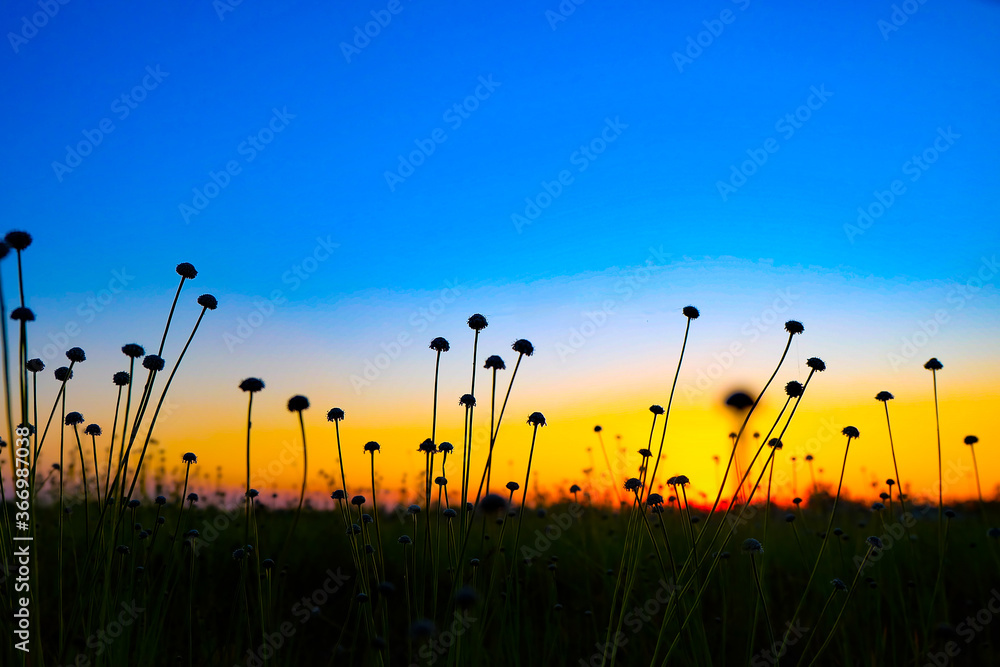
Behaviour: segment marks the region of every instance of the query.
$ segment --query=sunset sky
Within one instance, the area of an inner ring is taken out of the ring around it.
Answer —
[[[39,386],[39,411],[50,409],[65,348],[79,344],[89,355],[70,385],[68,406],[110,431],[116,393],[110,376],[127,365],[120,345],[135,341],[155,351],[176,285],[175,264],[191,261],[201,273],[183,291],[164,355],[170,369],[198,314],[197,295],[215,293],[221,306],[207,315],[175,379],[155,434],[173,470],[185,451],[197,452],[199,472],[237,488],[244,476],[246,397],[236,384],[257,375],[268,385],[255,401],[253,469],[264,471],[289,446],[296,460],[254,478],[262,493],[294,494],[301,475],[301,441],[285,401],[295,393],[308,396],[309,485],[318,501],[338,458],[327,408],[341,406],[349,490],[370,486],[364,442],[382,443],[375,462],[386,489],[412,488],[423,463],[416,446],[430,434],[435,335],[452,343],[441,364],[440,440],[461,444],[463,413],[457,398],[470,389],[473,333],[464,322],[477,311],[490,319],[478,345],[475,476],[482,470],[489,430],[490,377],[481,364],[490,353],[505,358],[504,391],[516,358],[510,343],[526,337],[537,351],[521,363],[498,441],[494,481],[524,480],[533,410],[545,413],[532,466],[542,490],[561,497],[574,482],[603,497],[605,464],[592,427],[600,423],[609,455],[633,476],[649,434],[651,403],[666,405],[685,329],[684,305],[697,305],[668,428],[660,476],[687,474],[695,502],[718,487],[714,455],[726,457],[734,419],[722,402],[735,389],[757,395],[782,353],[787,318],[805,323],[750,427],[765,434],[784,401],[783,383],[807,377],[806,358],[819,356],[829,369],[813,379],[786,435],[776,470],[777,496],[805,495],[811,481],[801,457],[812,452],[818,482],[836,484],[849,423],[861,431],[848,456],[845,483],[852,497],[874,502],[893,470],[879,390],[888,390],[900,476],[914,496],[936,496],[937,462],[932,377],[922,363],[937,356],[945,494],[953,500],[977,495],[965,435],[974,434],[984,496],[1000,490],[998,232],[1000,3],[981,0],[916,4],[909,15],[890,2],[831,4],[741,0],[691,4],[487,3],[468,7],[396,0],[343,6],[305,1],[143,4],[66,3],[42,20],[38,3],[8,2],[0,11],[8,43],[0,60],[7,159],[0,163],[0,196],[8,228],[29,230],[36,240],[23,254],[27,303],[35,312],[28,352],[48,365]],[[17,299],[15,257],[0,262],[7,308]]]

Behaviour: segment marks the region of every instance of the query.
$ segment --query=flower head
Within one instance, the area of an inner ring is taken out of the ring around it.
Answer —
[[[511,491],[517,491],[519,488],[519,484],[514,481],[510,481],[506,484],[506,488]]]
[[[44,362],[40,359],[35,358],[29,359],[26,363],[26,368],[29,372],[36,373],[43,371],[45,367]]]
[[[143,347],[140,344],[130,343],[121,347],[122,352],[127,356],[131,358],[136,358],[144,356],[145,352]]]
[[[662,505],[664,500],[662,495],[658,493],[650,493],[647,498],[647,504],[655,506],[658,505]]]
[[[856,427],[852,426],[847,426],[842,429],[842,434],[850,438],[857,439],[860,435],[859,431]]]
[[[475,407],[476,403],[476,400],[474,396],[470,394],[464,394],[460,397],[459,404],[467,408]]]
[[[684,486],[690,484],[689,478],[685,475],[679,475],[675,477],[675,485],[680,486]]]
[[[35,316],[32,310],[29,308],[21,306],[13,309],[10,316],[12,320],[25,322],[35,321]]]
[[[581,491],[581,487],[577,484],[573,484],[569,489],[570,494],[571,493],[577,493]]]
[[[65,419],[65,424],[69,426],[73,425],[77,425],[83,423],[84,419],[82,414],[74,411],[66,414]]]
[[[869,536],[866,541],[873,549],[877,550],[881,550],[884,546],[882,541],[879,537],[875,536]]]
[[[194,492],[188,494],[187,499],[190,503],[198,502],[199,498],[198,494]]]
[[[472,329],[478,332],[486,328],[488,325],[487,319],[482,315],[477,313],[471,316],[468,320],[468,326]]]
[[[782,441],[777,438],[771,438],[768,442],[768,446],[774,449],[782,449],[783,445]]]
[[[256,489],[251,488],[246,491],[245,494],[246,497],[252,499],[257,498],[259,495],[259,491]]]
[[[804,386],[799,382],[794,380],[788,382],[785,387],[785,391],[787,395],[791,398],[799,397],[803,394]]]
[[[650,449],[646,448],[641,448],[638,452],[642,458],[648,458],[652,456],[652,453]]]
[[[116,386],[123,387],[129,384],[130,378],[130,374],[126,371],[120,371],[113,374],[113,382]]]
[[[434,478],[434,483],[439,486],[446,486],[447,484],[447,478],[443,476],[438,476]]]
[[[407,512],[412,515],[420,513],[421,509],[419,505],[415,504],[410,504],[407,509]]]
[[[183,462],[190,464],[197,463],[197,456],[191,452],[186,452],[182,457]]]
[[[658,405],[659,404],[654,404],[649,407],[649,411],[655,415],[664,415],[665,411],[662,406]]]
[[[351,498],[351,504],[358,506],[364,505],[366,498],[362,495],[356,495]]]
[[[943,368],[943,364],[936,358],[931,358],[924,364],[924,368],[933,371],[940,370]]]
[[[501,370],[505,370],[506,366],[502,358],[498,355],[491,355],[485,360],[484,368],[493,370],[497,371]]]
[[[438,448],[439,451],[446,454],[450,453],[454,450],[454,446],[449,442],[442,442]]]
[[[970,446],[976,444],[978,441],[978,437],[974,435],[965,436],[964,441],[965,444]]]
[[[450,350],[450,344],[445,338],[441,337],[435,337],[430,343],[429,348],[438,352],[446,352]]]
[[[700,314],[699,310],[695,306],[687,305],[682,310],[682,314],[686,317],[690,319],[697,319]]]
[[[826,364],[820,358],[816,357],[812,357],[807,360],[806,365],[811,369],[817,372],[821,372],[826,370]]]
[[[804,327],[800,321],[790,320],[785,323],[785,330],[791,335],[803,333]]]
[[[546,426],[546,421],[542,413],[538,412],[532,412],[527,419],[527,423],[536,427],[541,426]]]
[[[875,396],[875,400],[885,403],[889,401],[894,399],[894,395],[887,391],[881,391]]]
[[[732,394],[726,399],[725,404],[730,407],[738,411],[742,411],[751,407],[755,401],[747,394],[741,391]]]
[[[637,478],[630,478],[625,481],[624,485],[624,489],[628,491],[635,492],[639,491],[642,487],[641,481]]]
[[[85,429],[85,434],[96,437],[102,435],[102,431],[101,427],[97,424],[89,424]]]
[[[526,356],[532,356],[534,349],[533,345],[527,339],[517,339],[512,345],[512,350],[517,353]]]
[[[593,429],[595,433],[599,433],[603,430],[601,426],[599,425],[595,425]]]
[[[758,554],[763,552],[763,547],[760,541],[754,538],[747,538],[743,543],[741,548],[744,553],[751,554]]]
[[[66,357],[72,362],[80,363],[86,360],[86,356],[84,350],[79,347],[73,347],[65,352]]]
[[[428,454],[434,453],[437,450],[433,442],[430,438],[426,438],[418,447],[418,451]]]
[[[341,489],[334,490],[331,495],[331,498],[338,501],[346,499],[346,495],[345,491]]]
[[[160,506],[166,505],[167,501],[166,497],[162,495],[159,495],[155,498],[154,503]]]
[[[197,303],[207,310],[215,310],[218,306],[218,302],[217,298],[213,295],[209,294],[201,294],[197,299]]]
[[[442,513],[444,517],[449,519],[457,517],[457,512],[451,508],[446,508]]]
[[[288,400],[287,406],[289,411],[294,412],[296,411],[301,412],[310,407],[309,400],[304,396],[300,395],[296,395]]]
[[[142,364],[146,369],[153,371],[162,371],[165,365],[163,358],[158,355],[151,354],[144,357]]]
[[[883,503],[879,502],[874,502],[871,507],[872,510],[876,512],[880,511],[884,509],[885,509],[885,505]]]
[[[412,544],[412,539],[407,535],[401,535],[397,540],[397,542],[403,545],[408,545]]]
[[[265,387],[265,383],[261,379],[254,377],[243,379],[238,386],[243,391],[253,393],[261,391]]]
[[[345,412],[340,408],[335,407],[328,411],[327,416],[328,421],[333,422],[338,422],[344,420],[345,416]]]
[[[847,586],[840,578],[834,578],[831,582],[834,588],[839,591],[847,591]]]
[[[198,273],[194,266],[189,263],[185,262],[177,265],[175,271],[176,269],[177,274],[186,279],[194,279]]]
[[[370,441],[364,445],[364,452],[370,452],[373,454],[376,452],[380,451],[381,448],[378,442]]]
[[[26,249],[32,243],[32,237],[28,232],[16,230],[7,233],[4,238],[6,244],[18,251]]]

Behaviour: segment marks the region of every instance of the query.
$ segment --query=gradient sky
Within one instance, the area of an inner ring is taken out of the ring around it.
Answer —
[[[918,495],[937,479],[929,356],[941,358],[943,458],[960,469],[947,493],[968,498],[976,492],[963,436],[975,432],[984,491],[1000,485],[997,370],[998,191],[1000,3],[979,0],[915,3],[913,15],[894,13],[894,3],[730,2],[608,4],[599,2],[444,5],[406,0],[338,6],[308,1],[68,4],[7,3],[0,12],[7,43],[0,61],[7,160],[0,162],[0,196],[9,226],[30,230],[36,242],[24,256],[29,305],[37,312],[30,349],[54,368],[66,346],[82,345],[90,356],[69,396],[88,419],[107,426],[113,416],[111,373],[122,368],[121,343],[156,344],[174,287],[173,265],[190,260],[202,273],[186,290],[165,355],[172,362],[197,314],[193,296],[212,291],[223,305],[208,316],[178,376],[157,434],[171,460],[197,449],[204,473],[221,465],[228,480],[240,480],[245,398],[234,386],[249,374],[267,381],[254,426],[261,467],[297,436],[283,403],[295,392],[310,396],[311,471],[336,466],[326,408],[346,409],[347,464],[361,476],[361,443],[374,438],[384,445],[378,464],[387,484],[421,468],[415,446],[428,434],[434,335],[445,335],[454,346],[442,362],[442,438],[461,442],[460,394],[468,391],[472,336],[463,321],[475,311],[490,317],[479,357],[498,352],[512,365],[511,340],[528,337],[539,351],[520,370],[500,440],[499,478],[523,476],[533,409],[549,417],[534,463],[543,488],[581,482],[601,422],[612,456],[623,445],[632,469],[649,433],[647,405],[666,402],[684,327],[681,306],[698,305],[665,450],[669,474],[686,473],[695,492],[710,492],[731,424],[720,403],[735,387],[757,392],[782,352],[785,318],[806,323],[775,382],[805,378],[804,359],[820,355],[831,369],[814,381],[786,437],[788,457],[815,437],[821,478],[829,484],[844,452],[841,438],[823,438],[827,424],[859,426],[846,477],[854,496],[878,496],[867,484],[891,476],[883,412],[871,396],[891,390],[901,476]],[[779,383],[768,393],[757,428],[766,429],[781,403]],[[266,480],[269,489],[293,490],[299,463]],[[488,393],[478,388],[477,430],[488,431]],[[8,304],[14,297],[12,260],[2,268]],[[56,390],[47,370],[44,396]]]

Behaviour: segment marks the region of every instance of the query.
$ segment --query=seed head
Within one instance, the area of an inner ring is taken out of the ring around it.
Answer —
[[[182,457],[183,462],[190,464],[197,463],[197,456],[191,452],[186,452]]]
[[[796,518],[794,514],[792,513],[786,513],[784,517],[785,522],[788,523],[792,523],[794,522]]]
[[[366,500],[364,496],[360,495],[354,495],[351,500],[351,504],[358,506],[360,506],[364,504]]]
[[[956,517],[956,513],[951,509],[944,509],[944,514],[948,519],[952,519]]]
[[[817,372],[823,372],[826,368],[826,364],[820,358],[816,357],[812,357],[807,360],[806,365],[811,369]]]
[[[646,448],[641,448],[638,452],[642,458],[648,458],[652,456],[652,453],[650,449]]]
[[[882,510],[885,509],[885,505],[883,503],[879,502],[874,502],[871,507],[872,510],[877,512]]]
[[[163,358],[158,355],[151,354],[144,357],[142,364],[146,369],[153,371],[162,371],[165,365]]]
[[[581,486],[580,488],[577,484],[573,484],[569,489],[570,494],[571,493],[577,493],[581,491]]]
[[[654,505],[652,506],[662,505],[664,500],[662,495],[658,493],[650,493],[647,498],[647,505]]]
[[[482,315],[477,313],[471,316],[468,320],[468,326],[472,329],[478,332],[486,328],[488,325],[487,319]]]
[[[426,438],[418,447],[418,451],[428,454],[434,453],[436,452],[436,448],[433,442],[430,438]]]
[[[373,454],[376,452],[380,451],[381,448],[378,442],[370,441],[364,445],[364,452],[370,452]]]
[[[794,380],[787,383],[785,387],[785,391],[788,396],[792,398],[800,397],[802,395],[804,388],[802,384]]]
[[[218,302],[217,298],[213,295],[209,294],[202,294],[197,298],[197,303],[207,310],[215,310],[218,306]]]
[[[804,457],[804,460],[808,461],[812,461],[814,460],[814,456],[810,454],[809,454]]]
[[[943,368],[943,364],[936,358],[931,358],[924,364],[924,368],[933,371],[940,370]]]
[[[519,484],[514,481],[510,481],[506,484],[506,488],[511,491],[517,491],[519,488]]]
[[[44,362],[41,359],[36,358],[26,361],[26,368],[29,372],[36,373],[40,372],[44,370],[45,366]]]
[[[661,405],[656,404],[649,406],[649,411],[655,415],[663,415],[665,412]]]
[[[460,397],[459,404],[467,408],[475,407],[476,403],[476,399],[470,394],[464,394]]]
[[[331,498],[338,501],[346,499],[346,495],[344,490],[338,489],[331,494]]]
[[[685,475],[678,475],[675,479],[675,485],[680,486],[685,486],[690,484],[689,478]]]
[[[166,497],[162,495],[158,495],[155,499],[154,503],[160,506],[161,506],[165,505],[167,501]]]
[[[690,319],[696,319],[699,317],[700,313],[696,307],[690,305],[686,306],[682,309],[682,314],[686,317]]]
[[[421,510],[420,506],[416,504],[410,504],[407,509],[407,512],[412,515],[419,514]]]
[[[133,343],[122,346],[121,351],[127,356],[131,358],[136,358],[144,356],[145,352],[143,346]]]
[[[446,477],[442,476],[437,476],[434,481],[436,485],[441,486],[445,486],[447,485],[447,481]]]
[[[450,344],[445,338],[441,337],[435,337],[430,343],[429,348],[438,352],[446,352],[450,350]]]
[[[964,441],[965,444],[970,446],[976,444],[978,441],[978,437],[974,435],[965,436]]]
[[[887,391],[881,391],[875,396],[875,400],[886,403],[890,400],[894,400],[894,395]]]
[[[777,438],[771,438],[768,442],[769,447],[776,449],[780,449],[784,446],[781,440]]]
[[[65,424],[69,426],[73,425],[77,425],[83,423],[84,419],[82,414],[74,411],[66,414],[65,419]]]
[[[747,538],[743,543],[741,548],[744,553],[751,554],[758,554],[763,552],[763,547],[760,541],[754,538]]]
[[[66,351],[65,356],[72,362],[80,363],[86,360],[86,356],[84,350],[79,347],[73,347]]]
[[[527,339],[517,339],[512,345],[512,350],[517,353],[529,357],[533,355],[534,349],[533,345]]]
[[[726,399],[725,404],[735,410],[740,411],[746,410],[752,406],[754,402],[752,398],[747,394],[740,391],[732,394]]]
[[[29,308],[21,306],[13,309],[10,316],[12,320],[23,322],[35,321],[35,316],[32,310]]]
[[[542,413],[538,412],[532,412],[528,418],[527,423],[534,426],[546,426],[546,421]]]
[[[409,545],[412,544],[412,540],[409,536],[404,534],[399,537],[397,541],[401,544],[405,545]]]
[[[102,431],[101,427],[97,424],[89,424],[85,429],[85,434],[96,437],[102,435]]]
[[[831,582],[836,591],[847,591],[847,586],[840,578],[834,578]]]
[[[792,335],[796,334],[800,334],[804,332],[804,327],[800,321],[790,320],[785,323],[785,330]]]
[[[130,376],[128,372],[124,371],[120,371],[113,374],[113,382],[116,386],[123,387],[129,384]]]
[[[128,508],[133,509],[138,508],[141,502],[137,499],[131,499],[128,503]]]
[[[259,494],[259,493],[257,489],[256,489],[250,488],[252,489],[248,489],[245,493],[245,496],[250,499],[258,498]]]
[[[304,396],[300,395],[296,395],[288,400],[287,408],[291,413],[296,411],[301,412],[310,407],[309,400]]]
[[[494,513],[506,508],[507,504],[507,500],[498,494],[490,493],[484,496],[480,504],[480,509],[486,513]]]
[[[795,497],[794,499],[793,497],[793,502],[796,506],[800,505],[803,501],[801,497]]]
[[[439,451],[446,454],[453,452],[454,446],[449,442],[442,442],[438,448]]]
[[[239,387],[242,391],[252,393],[261,391],[265,386],[264,382],[260,379],[255,377],[249,377],[240,382]]]
[[[601,426],[600,425],[596,425],[593,430],[594,430],[595,433],[599,433],[603,430]]]
[[[373,521],[372,517],[368,514],[366,513],[362,515],[362,523],[366,525],[370,525]]]
[[[498,355],[491,355],[485,360],[484,368],[493,370],[497,371],[501,370],[505,370],[506,366],[502,358]]]
[[[194,492],[188,494],[187,499],[190,503],[198,502],[199,498],[198,494]]]
[[[192,264],[185,262],[177,265],[175,271],[176,269],[177,274],[186,279],[194,279],[197,275],[198,272]]]
[[[271,558],[266,558],[261,561],[261,565],[265,570],[269,570],[274,569],[275,563]]]
[[[453,509],[447,508],[442,512],[443,516],[449,519],[457,517],[457,512]]]
[[[7,233],[4,238],[6,244],[18,251],[26,249],[32,242],[32,236],[26,231],[15,230]]]
[[[345,416],[345,412],[340,408],[335,407],[328,411],[327,416],[328,421],[333,422],[338,422],[344,420]]]
[[[883,542],[879,537],[875,536],[869,536],[866,541],[873,549],[878,550],[883,549]]]
[[[636,492],[642,488],[642,482],[637,478],[630,478],[625,481],[624,485],[624,489],[632,492]]]
[[[842,429],[842,434],[850,438],[857,439],[860,435],[859,430],[855,427],[851,426],[847,426]]]

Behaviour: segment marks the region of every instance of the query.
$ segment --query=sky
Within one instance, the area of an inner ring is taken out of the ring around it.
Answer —
[[[489,318],[478,353],[475,467],[482,469],[489,429],[487,354],[503,355],[502,392],[515,362],[511,341],[527,337],[537,350],[519,369],[498,442],[498,476],[523,480],[532,435],[526,416],[537,409],[548,417],[532,459],[539,492],[563,497],[571,482],[610,497],[593,426],[601,423],[611,461],[633,475],[649,433],[649,405],[667,403],[686,323],[681,307],[697,305],[664,446],[666,470],[691,477],[694,497],[717,488],[715,456],[726,457],[733,418],[721,404],[735,389],[757,394],[782,354],[787,318],[804,322],[750,429],[767,431],[783,403],[782,385],[806,377],[805,358],[819,355],[830,368],[814,379],[786,435],[774,494],[785,499],[808,491],[804,454],[813,452],[819,484],[835,484],[849,423],[863,432],[849,453],[845,484],[853,498],[878,499],[871,483],[894,475],[879,390],[888,390],[901,477],[914,495],[936,495],[937,459],[932,378],[922,362],[938,356],[942,451],[949,498],[973,498],[977,492],[965,435],[975,434],[983,493],[993,495],[1000,484],[998,393],[997,176],[1000,4],[983,0],[833,3],[747,0],[686,3],[490,2],[469,6],[402,0],[336,6],[319,2],[231,0],[145,4],[8,2],[0,11],[7,46],[0,47],[7,159],[0,162],[0,197],[10,228],[27,229],[36,241],[23,255],[27,301],[38,316],[29,333],[30,353],[47,363],[39,400],[50,405],[57,387],[49,372],[72,344],[88,351],[69,392],[69,405],[107,429],[115,410],[111,373],[124,368],[123,343],[157,344],[175,288],[175,264],[191,261],[201,273],[184,289],[164,355],[172,365],[198,314],[197,294],[214,293],[221,307],[207,314],[173,384],[155,434],[173,471],[185,450],[198,452],[200,474],[236,487],[244,476],[246,397],[235,386],[246,376],[260,376],[268,386],[255,402],[253,467],[265,470],[287,446],[295,458],[254,482],[266,490],[293,495],[301,472],[301,445],[286,398],[308,395],[309,484],[319,502],[338,457],[327,408],[345,408],[344,447],[350,487],[371,486],[363,442],[383,444],[375,463],[388,492],[407,486],[423,468],[415,446],[429,435],[436,335],[452,342],[441,363],[440,439],[462,442],[461,394],[471,390],[472,335],[464,320],[479,311]],[[0,264],[8,306],[16,299],[14,257]]]

